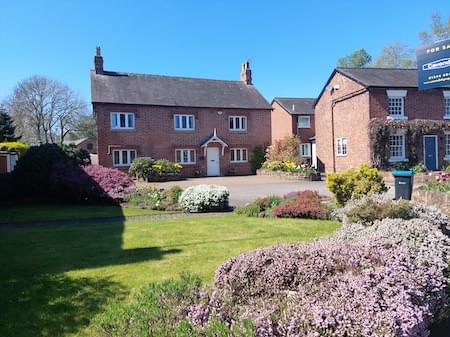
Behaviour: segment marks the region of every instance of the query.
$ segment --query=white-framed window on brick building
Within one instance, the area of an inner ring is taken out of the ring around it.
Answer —
[[[245,148],[231,148],[230,151],[230,162],[235,163],[243,163],[248,161],[247,153],[247,149]]]
[[[336,141],[336,155],[339,156],[346,156],[348,152],[347,143],[347,139],[345,138],[337,138]]]
[[[113,166],[118,167],[123,167],[130,166],[132,162],[136,157],[136,150],[132,149],[118,149],[112,151],[113,157]]]
[[[444,96],[444,119],[450,119],[450,91],[445,91],[443,92]]]
[[[184,164],[195,164],[196,162],[196,153],[195,149],[176,149],[175,152],[175,158],[177,163]]]
[[[246,131],[247,129],[247,117],[245,116],[229,116],[229,130],[232,131]]]
[[[195,130],[195,117],[194,115],[184,114],[175,114],[174,117],[174,126],[175,130],[187,130],[192,131],[190,130]]]
[[[406,90],[387,90],[388,100],[388,110],[389,118],[394,119],[408,119],[405,115],[405,99],[407,92]]]
[[[125,129],[134,129],[135,127],[135,114],[133,113],[111,112],[111,128],[116,130]]]
[[[310,128],[310,116],[298,116],[298,128]]]
[[[446,160],[450,161],[450,132],[446,132],[444,136],[445,148],[445,153],[444,160]]]
[[[301,143],[299,148],[300,156],[306,158],[312,157],[311,156],[311,144],[309,143]]]
[[[406,160],[405,149],[405,134],[404,130],[398,130],[391,132],[391,133],[389,137],[389,161],[394,162],[400,161],[404,161]]]

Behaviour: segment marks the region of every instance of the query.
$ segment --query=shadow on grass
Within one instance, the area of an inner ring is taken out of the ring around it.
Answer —
[[[0,229],[0,336],[21,336],[26,337],[55,336],[64,336],[68,334],[75,334],[89,325],[90,320],[97,314],[101,312],[108,301],[122,299],[128,292],[126,285],[115,282],[105,275],[112,274],[108,267],[131,264],[145,261],[162,260],[165,255],[181,253],[181,250],[176,248],[142,247],[123,248],[124,222],[91,226],[86,225],[51,228],[11,229]],[[88,277],[78,278],[66,276],[65,272],[94,268],[105,268],[98,273],[99,277]]]
[[[10,280],[2,283],[2,312],[0,320],[0,336],[7,336],[36,337],[43,336],[62,336],[72,333],[76,333],[80,328],[89,324],[91,318],[111,299],[122,299],[126,294],[124,288],[119,284],[106,278],[85,278],[73,279],[61,274],[59,275],[45,274],[28,279]]]

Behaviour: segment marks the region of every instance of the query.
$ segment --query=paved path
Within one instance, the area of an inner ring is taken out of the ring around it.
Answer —
[[[183,188],[194,185],[207,184],[213,184],[226,186],[230,192],[230,206],[240,206],[252,201],[256,198],[271,195],[278,195],[282,196],[292,191],[309,190],[317,191],[322,195],[331,196],[325,185],[325,181],[305,181],[287,180],[275,177],[259,176],[237,176],[235,177],[218,177],[196,178],[192,178],[180,181],[157,183],[160,188],[167,188],[174,185],[178,185]]]

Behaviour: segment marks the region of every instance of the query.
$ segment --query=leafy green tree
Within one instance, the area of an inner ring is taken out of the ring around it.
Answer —
[[[83,116],[79,118],[79,119],[75,124],[73,132],[70,134],[70,138],[74,139],[78,139],[88,137],[94,137],[94,139],[97,135],[96,123],[94,119],[90,116]]]
[[[408,47],[407,45],[400,42],[395,42],[397,43],[390,44],[383,48],[381,53],[377,59],[373,62],[372,66],[376,67],[387,68],[414,68],[416,65],[415,55],[414,50]]]
[[[431,32],[423,31],[419,33],[422,44],[429,44],[442,39],[450,38],[450,15],[447,19],[447,22],[442,21],[441,15],[438,13],[433,13],[431,17]]]
[[[0,142],[14,142],[20,139],[22,137],[16,137],[15,134],[15,130],[16,128],[12,119],[10,115],[4,111],[0,109]]]
[[[346,67],[361,68],[366,66],[371,62],[372,58],[371,56],[365,49],[361,48],[343,57],[338,59],[337,64],[338,67]]]

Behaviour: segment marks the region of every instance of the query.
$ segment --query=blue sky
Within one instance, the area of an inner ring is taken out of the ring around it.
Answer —
[[[275,96],[304,97],[316,97],[334,67],[338,58],[356,49],[364,47],[375,57],[387,43],[401,41],[415,47],[419,43],[418,32],[430,27],[430,14],[438,11],[444,18],[450,15],[450,0],[370,1],[262,1],[214,0],[206,1],[158,0],[136,1],[43,1],[0,0],[0,99],[9,94],[17,82],[34,74],[48,76],[67,84],[80,93],[83,98],[90,102],[89,70],[93,67],[94,46],[101,45],[106,70],[223,79],[239,79],[240,63],[248,57],[251,61],[254,83],[269,101]]]

